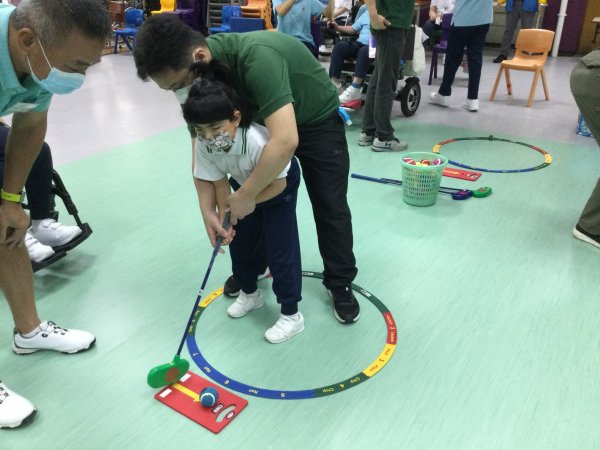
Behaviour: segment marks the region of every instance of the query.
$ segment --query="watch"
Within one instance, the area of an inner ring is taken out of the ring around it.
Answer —
[[[16,203],[22,203],[24,200],[24,193],[22,190],[19,194],[11,193],[7,192],[2,189],[0,191],[0,198],[3,200]]]

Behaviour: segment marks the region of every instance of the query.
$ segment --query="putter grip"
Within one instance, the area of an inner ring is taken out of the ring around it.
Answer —
[[[230,213],[231,212],[227,211],[224,217],[223,223],[222,224],[222,228],[226,229],[229,227],[230,219]],[[219,235],[216,241],[216,247],[220,247],[222,245],[224,237]]]

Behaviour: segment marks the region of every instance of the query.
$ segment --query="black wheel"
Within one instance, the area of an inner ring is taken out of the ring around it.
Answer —
[[[421,97],[421,90],[418,78],[408,78],[404,87],[400,92],[397,98],[400,102],[402,111],[405,116],[408,117],[412,116],[417,110],[419,106]]]

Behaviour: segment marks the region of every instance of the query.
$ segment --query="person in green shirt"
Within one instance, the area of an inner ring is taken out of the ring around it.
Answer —
[[[264,123],[270,135],[259,162],[249,177],[227,200],[233,225],[255,210],[257,194],[271,183],[295,155],[300,161],[316,224],[319,248],[324,264],[324,284],[333,300],[335,317],[342,323],[352,323],[359,319],[359,305],[352,292],[351,285],[357,272],[354,254],[351,215],[347,200],[349,157],[343,120],[338,114],[338,94],[324,69],[303,44],[293,37],[268,31],[244,33],[222,33],[206,38],[188,27],[175,17],[165,14],[151,17],[140,27],[137,35],[134,57],[138,75],[143,80],[152,79],[160,88],[173,91],[180,102],[184,104],[194,79],[201,77],[208,63],[217,61],[227,67],[231,75],[228,84],[244,99],[253,105],[253,120]],[[225,237],[226,233],[216,218],[204,223],[210,235],[218,233]],[[196,181],[196,190],[204,188]]]
[[[361,133],[358,140],[360,146],[371,146],[373,151],[382,152],[407,150],[409,144],[394,137],[394,129],[391,124],[391,114],[397,85],[400,66],[400,60],[403,54],[407,31],[410,28],[415,0],[364,0],[370,19],[372,36],[376,44],[376,55],[374,63],[374,69],[368,85]]]
[[[95,336],[88,332],[60,327],[50,321],[41,322],[35,303],[31,263],[24,242],[30,219],[21,207],[22,190],[32,166],[42,148],[47,126],[47,113],[52,95],[69,93],[81,86],[87,68],[99,61],[105,46],[105,39],[112,32],[106,8],[97,0],[22,0],[17,8],[7,5],[0,5],[0,116],[13,114],[12,123],[4,148],[6,157],[0,204],[0,287],[10,307],[15,326],[12,349],[17,354],[28,354],[43,350],[53,350],[65,353],[75,353],[89,349],[95,342]],[[18,427],[32,418],[36,410],[31,402],[10,390],[4,383],[0,382],[0,428]]]

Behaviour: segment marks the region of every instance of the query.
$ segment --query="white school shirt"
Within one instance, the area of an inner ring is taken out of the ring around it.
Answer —
[[[436,6],[438,12],[442,14],[450,13],[454,12],[455,2],[455,0],[432,0],[430,6],[431,7]]]
[[[267,129],[257,123],[253,123],[247,128],[238,127],[236,133],[232,147],[226,152],[210,150],[196,138],[195,155],[194,177],[200,179],[208,181],[217,181],[230,174],[240,185],[248,178],[256,166],[269,137]],[[285,178],[290,168],[290,162],[276,178]]]

